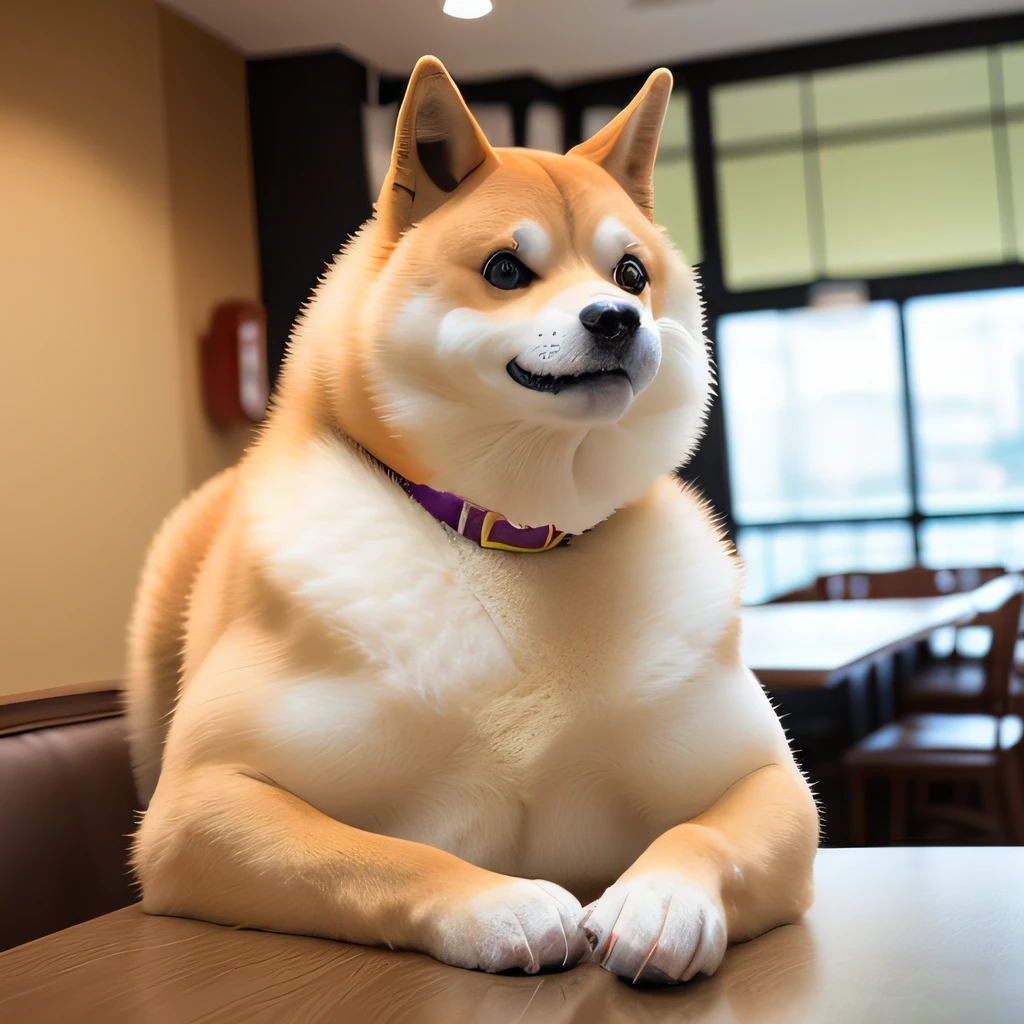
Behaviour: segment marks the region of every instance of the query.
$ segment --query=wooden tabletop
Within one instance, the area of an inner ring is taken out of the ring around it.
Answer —
[[[709,1024],[1017,1024],[1024,1014],[1024,848],[974,848],[827,849],[818,854],[816,902],[805,921],[732,948],[716,976],[673,989],[635,988],[590,964],[546,976],[493,976],[447,967],[419,954],[396,953],[307,938],[228,929],[192,921],[149,917],[133,907],[0,954],[0,1019],[9,1024],[63,1022],[117,1024],[257,1024],[336,1022],[340,1024],[550,1024],[682,1021]]]
[[[819,688],[837,685],[854,667],[925,637],[941,627],[969,622],[977,612],[1001,603],[1024,585],[1020,576],[1010,574],[992,581],[973,591],[937,597],[781,603],[743,608],[742,650],[745,662],[767,688]]]

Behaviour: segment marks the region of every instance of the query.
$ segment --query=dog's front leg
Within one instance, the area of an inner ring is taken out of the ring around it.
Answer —
[[[169,769],[164,772],[135,840],[133,862],[143,890],[143,909],[151,913],[193,917],[224,924],[320,936],[367,944],[419,950],[457,966],[495,971],[518,967],[528,972],[575,963],[589,947],[578,924],[582,911],[576,898],[553,883],[515,878],[484,870],[436,848],[356,829],[334,820],[242,766],[212,766]]]
[[[728,943],[752,938],[774,927],[797,919],[812,901],[812,866],[818,841],[817,809],[808,787],[793,765],[772,764],[758,769],[734,784],[707,812],[662,834],[610,888],[584,912],[583,925],[593,947],[592,958],[614,973],[635,980],[673,983],[688,980],[698,973],[711,974],[718,968]]]

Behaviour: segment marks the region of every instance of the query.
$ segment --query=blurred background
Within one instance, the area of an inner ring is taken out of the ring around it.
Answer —
[[[245,336],[252,367],[274,383],[292,322],[326,263],[367,216],[387,166],[397,106],[415,58],[430,52],[444,60],[492,143],[564,151],[609,121],[658,64],[677,76],[655,174],[656,217],[701,276],[720,387],[701,450],[683,474],[707,496],[747,564],[746,603],[876,596],[926,598],[968,589],[1024,564],[1024,3],[978,0],[492,0],[405,0],[5,0],[0,7],[0,337],[3,359],[0,695],[120,679],[124,628],[145,547],[162,517],[188,491],[237,458],[252,434],[252,410],[212,413],[205,348],[221,329]],[[968,651],[954,631],[928,637],[907,627],[908,678],[923,660],[960,656],[956,670],[980,666],[1006,712],[1007,659],[993,670],[991,639]],[[817,696],[789,699],[781,682],[778,693],[822,779],[843,748]],[[866,733],[855,708],[847,742]]]

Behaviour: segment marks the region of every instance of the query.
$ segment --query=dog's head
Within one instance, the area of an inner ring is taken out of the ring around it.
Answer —
[[[672,79],[668,70],[655,71],[629,106],[599,133],[564,156],[526,150],[491,148],[443,67],[431,57],[417,63],[399,114],[391,166],[372,221],[324,281],[300,331],[320,336],[321,364],[339,426],[385,463],[412,479],[501,512],[514,522],[582,532],[643,493],[657,477],[684,462],[699,438],[711,386],[700,303],[692,274],[653,220],[652,171]]]

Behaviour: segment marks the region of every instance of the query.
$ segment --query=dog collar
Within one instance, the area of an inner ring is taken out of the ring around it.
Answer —
[[[426,485],[413,483],[395,474],[407,494],[437,520],[483,548],[522,553],[537,553],[547,551],[569,541],[571,535],[551,525],[539,527],[524,527],[513,524],[502,515],[474,504],[452,493],[436,490]]]

